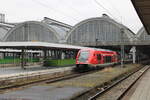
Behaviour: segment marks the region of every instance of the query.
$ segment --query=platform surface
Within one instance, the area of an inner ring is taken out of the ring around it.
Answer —
[[[26,69],[22,69],[21,67],[12,67],[4,68],[0,68],[0,79],[3,78],[7,77],[23,75],[35,73],[44,72],[48,72],[52,73],[65,71],[68,70],[72,70],[70,69],[74,67],[73,66],[65,67],[44,67],[40,65],[35,65],[37,66],[27,66]]]
[[[150,100],[150,71],[149,69],[141,80],[139,84],[134,92],[130,98],[130,100]]]

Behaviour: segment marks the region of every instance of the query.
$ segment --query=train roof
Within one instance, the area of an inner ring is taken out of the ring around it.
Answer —
[[[105,49],[95,48],[94,49],[94,50],[105,51],[113,51],[111,50]]]
[[[109,51],[114,52],[114,51],[106,49],[96,48],[86,48],[81,50],[86,50],[87,49],[91,50],[104,51]]]

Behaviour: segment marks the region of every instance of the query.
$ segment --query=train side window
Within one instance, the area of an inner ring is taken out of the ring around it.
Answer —
[[[110,63],[112,61],[112,57],[110,56],[105,56],[104,59],[105,64],[106,63]]]
[[[97,54],[97,59],[100,60],[101,60],[101,54]]]

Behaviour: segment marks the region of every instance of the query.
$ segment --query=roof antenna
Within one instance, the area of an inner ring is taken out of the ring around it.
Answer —
[[[105,14],[102,14],[102,17],[106,18],[110,18],[107,14],[103,13]]]

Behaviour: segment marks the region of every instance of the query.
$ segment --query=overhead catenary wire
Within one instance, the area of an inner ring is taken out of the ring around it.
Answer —
[[[120,17],[121,23],[123,23],[123,19],[122,15],[119,10],[115,7],[111,1],[112,0],[108,0],[110,1],[108,2],[110,5],[116,12]]]
[[[98,5],[106,11],[113,19],[118,19],[116,18],[110,13],[108,9],[107,9],[100,3],[96,0],[94,0],[97,5]]]
[[[67,8],[70,8],[77,14],[83,18],[86,18],[82,15],[83,14],[79,12],[79,11],[72,7],[72,5],[66,4],[64,5],[69,7]],[[57,0],[59,1],[61,0]]]
[[[100,3],[96,0],[94,0],[97,5],[98,5],[106,11],[110,16],[115,17],[108,11],[110,10],[108,10]]]
[[[74,20],[77,21],[79,21],[77,19],[72,17],[73,16],[70,16],[67,14],[59,10],[53,8],[46,4],[41,2],[38,0],[31,0],[34,2],[46,8],[47,8],[52,11],[52,10],[56,12],[54,13],[59,13],[64,16]]]

